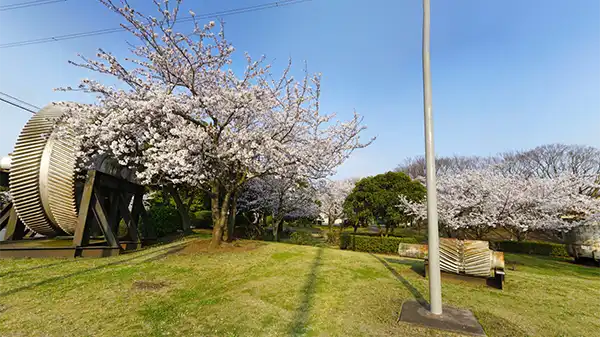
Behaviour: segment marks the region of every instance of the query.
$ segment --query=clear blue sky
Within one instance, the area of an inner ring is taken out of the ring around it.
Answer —
[[[439,155],[487,155],[507,150],[528,148],[554,142],[600,146],[600,0],[528,0],[524,1],[432,0],[432,68],[436,150]],[[323,72],[322,108],[346,119],[355,109],[364,116],[369,129],[365,136],[378,136],[376,142],[368,148],[357,152],[339,171],[339,177],[361,176],[379,173],[392,169],[405,158],[423,154],[422,86],[421,69],[421,3],[417,0],[314,0],[291,6],[225,17],[227,35],[239,52],[246,51],[255,56],[264,54],[280,69],[291,55],[299,71],[305,59],[311,72]],[[126,55],[127,32],[0,50],[0,90],[40,106],[59,100],[91,100],[81,94],[52,92],[52,88],[78,84],[80,79],[98,75],[66,64],[79,53],[92,56],[96,48],[101,47],[118,55]],[[0,12],[0,44],[118,26],[118,18],[94,0],[70,0],[65,2],[31,8]],[[29,117],[27,113],[2,103],[0,107],[0,155],[10,152],[20,129]],[[271,0],[229,1],[186,0],[182,7],[200,14],[264,3]],[[149,0],[129,0],[133,4],[151,9]],[[24,0],[2,0],[2,6]]]

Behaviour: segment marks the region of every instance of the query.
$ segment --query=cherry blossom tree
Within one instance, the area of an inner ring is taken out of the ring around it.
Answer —
[[[231,66],[234,48],[225,38],[223,28],[216,32],[214,22],[201,25],[190,10],[194,28],[189,32],[177,32],[174,27],[178,21],[181,1],[154,0],[158,13],[157,17],[140,13],[123,0],[120,8],[111,0],[99,1],[127,21],[122,26],[132,34],[137,43],[131,43],[133,57],[120,60],[101,48],[94,59],[82,57],[82,62],[73,64],[113,77],[128,85],[128,89],[114,88],[93,80],[84,79],[78,89],[99,95],[97,104],[62,103],[70,111],[65,120],[82,145],[81,157],[92,160],[99,155],[108,155],[117,159],[121,165],[134,169],[140,182],[146,184],[204,188],[210,195],[214,228],[211,248],[219,245],[226,227],[228,215],[235,206],[240,188],[249,180],[269,175],[292,175],[300,179],[319,179],[330,175],[354,150],[368,145],[371,141],[361,142],[359,135],[364,129],[361,117],[356,114],[349,121],[335,121],[335,114],[323,114],[320,109],[320,75],[310,75],[306,72],[299,81],[291,75],[291,61],[279,77],[273,76],[263,57],[255,61],[246,54],[246,67],[242,73],[236,73]]]
[[[437,157],[435,161],[437,174],[456,173],[467,170],[484,169],[494,166],[507,174],[516,174],[527,178],[532,176],[552,178],[564,174],[571,174],[588,176],[593,175],[600,176],[600,149],[591,146],[558,144],[546,144],[528,150],[510,151],[491,156],[461,156]],[[424,156],[419,156],[407,159],[395,169],[406,174],[413,178],[424,177],[426,164]]]
[[[320,212],[328,219],[329,232],[333,233],[333,225],[336,220],[342,218],[344,214],[344,210],[343,206],[347,196],[350,194],[355,184],[354,180],[350,179],[346,179],[344,180],[325,180],[320,183],[318,193],[318,198],[320,205]]]
[[[454,173],[443,173],[438,176],[438,212],[439,222],[448,236],[452,236],[456,231],[466,228],[474,231],[478,237],[482,236],[497,224],[493,221],[497,213],[496,200],[489,192],[494,188],[490,185],[502,185],[501,181],[497,180],[493,172],[486,170],[474,170]],[[418,220],[424,221],[427,216],[426,200],[422,202],[414,202],[401,195],[401,208],[404,208],[405,212],[412,215]]]
[[[265,219],[267,214],[271,214],[273,219],[273,233],[276,241],[279,241],[280,235],[283,228],[284,218],[317,217],[318,211],[315,195],[315,188],[309,183],[305,181],[301,181],[294,177],[273,177],[269,176],[252,180],[246,185],[238,202],[243,210],[258,212],[263,214],[262,218]]]
[[[476,238],[482,238],[490,229],[501,226],[507,230],[519,240],[526,238],[528,231],[539,230],[565,232],[578,225],[600,211],[600,199],[589,196],[585,191],[598,188],[593,176],[565,174],[554,177],[533,177],[525,178],[519,175],[512,175],[493,168],[470,170],[457,173],[441,174],[438,178],[438,213],[440,223],[449,235],[460,230],[468,230],[475,234]],[[400,196],[400,208],[420,219],[426,219],[426,201],[422,203],[412,202]]]
[[[527,194],[522,196],[512,209],[507,219],[509,223],[508,228],[517,227],[522,233],[526,233],[530,228],[555,232],[564,233],[594,217],[600,212],[600,199],[596,196],[590,195],[590,191],[597,191],[600,186],[595,180],[595,175],[565,173],[552,177],[537,177],[521,181]]]

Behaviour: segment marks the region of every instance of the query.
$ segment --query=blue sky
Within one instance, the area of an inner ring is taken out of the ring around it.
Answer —
[[[530,148],[541,144],[557,142],[600,146],[600,0],[458,1],[432,0],[432,68],[435,139],[437,155],[486,155],[508,150]],[[421,2],[416,0],[314,0],[296,5],[225,17],[227,36],[239,53],[246,51],[257,57],[264,54],[280,69],[290,56],[296,63],[296,70],[301,70],[305,60],[311,72],[323,72],[322,110],[337,113],[340,118],[349,118],[354,110],[363,115],[368,128],[365,137],[377,136],[377,140],[368,148],[356,152],[339,170],[338,177],[364,176],[391,170],[407,157],[424,154],[421,73]],[[53,92],[53,88],[77,84],[81,78],[96,78],[96,74],[68,65],[67,60],[76,60],[76,53],[93,56],[96,48],[101,47],[118,55],[126,55],[126,41],[133,41],[126,32],[107,35],[5,49],[0,49],[0,90],[39,106],[58,100],[91,100],[82,94]],[[94,0],[70,0],[60,3],[0,12],[0,44],[118,26],[119,19]],[[25,112],[2,103],[0,107],[0,155],[10,152],[18,133],[30,115]],[[226,1],[186,0],[182,7],[201,14],[265,3],[271,0]],[[136,8],[152,10],[150,0],[129,0]],[[3,6],[23,0],[2,0]]]

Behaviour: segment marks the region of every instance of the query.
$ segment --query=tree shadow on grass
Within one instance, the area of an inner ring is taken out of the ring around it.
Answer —
[[[425,276],[425,267],[424,262],[423,260],[411,259],[386,258],[383,259],[388,263],[392,263],[404,265],[409,265],[411,270],[420,276]]]
[[[75,259],[71,259],[69,260],[65,259],[58,262],[50,263],[37,266],[34,266],[29,268],[25,268],[9,271],[4,273],[0,273],[0,277],[3,277],[24,272],[40,269],[46,268],[59,265],[63,265],[71,263],[76,261]]]
[[[394,269],[390,265],[386,260],[394,263],[409,264],[412,266],[412,263],[418,264],[420,262],[416,260],[409,260],[387,259],[389,258],[383,259],[371,253],[369,254],[372,256],[384,265],[392,274],[396,279],[402,283],[413,296],[419,304],[420,304],[424,307],[430,306],[421,293],[407,280]]]
[[[301,292],[302,296],[302,300],[299,306],[296,310],[294,317],[289,327],[289,332],[291,336],[303,335],[306,331],[306,325],[308,321],[311,307],[316,289],[316,285],[317,273],[321,263],[324,248],[319,248],[316,255],[307,278]]]
[[[489,333],[493,331],[495,336],[509,337],[513,337],[528,336],[529,334],[525,331],[518,325],[514,322],[496,315],[490,312],[486,311],[475,311],[474,313],[486,332]]]
[[[37,282],[23,286],[8,290],[4,292],[0,293],[0,297],[11,295],[22,291],[31,289],[68,278],[78,276],[90,272],[100,270],[104,268],[121,264],[166,250],[165,252],[140,261],[136,261],[132,264],[138,264],[159,259],[166,256],[177,252],[185,248],[190,242],[185,242],[176,245],[167,247],[142,254],[138,254],[132,257],[108,263],[102,264],[98,266],[66,274],[53,277]]]

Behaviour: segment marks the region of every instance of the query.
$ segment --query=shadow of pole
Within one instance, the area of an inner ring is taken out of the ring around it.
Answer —
[[[417,289],[401,275],[393,268],[389,264],[388,262],[381,258],[371,253],[368,253],[384,265],[395,277],[399,281],[406,287],[416,300],[419,303],[424,307],[429,307],[428,303],[418,289]]]
[[[166,250],[164,253],[139,261],[134,262],[134,264],[138,264],[150,261],[153,261],[174,253],[183,249],[190,243],[188,242],[184,242],[182,243],[145,253],[146,254],[141,254],[128,258],[104,264],[91,268],[80,270],[67,274],[53,277],[37,282],[23,286],[8,290],[4,292],[0,293],[0,297],[6,296],[43,285],[47,284],[67,278],[76,276],[108,267],[121,264]]]
[[[324,248],[319,248],[316,255],[305,283],[301,291],[303,297],[299,307],[297,308],[293,319],[289,327],[289,332],[291,336],[295,336],[303,334],[305,331],[309,316],[309,314],[316,289],[316,281],[318,269],[321,263]]]

